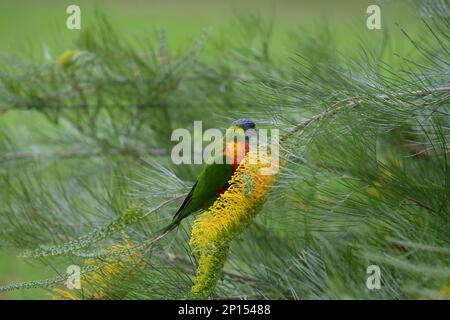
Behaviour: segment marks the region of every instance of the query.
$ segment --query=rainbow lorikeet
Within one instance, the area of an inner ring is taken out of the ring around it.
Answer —
[[[178,210],[174,216],[171,223],[162,230],[162,233],[175,228],[183,219],[201,209],[205,209],[212,205],[221,194],[226,191],[229,186],[229,181],[242,160],[249,151],[249,138],[256,134],[255,129],[255,123],[248,119],[237,119],[226,131],[225,137],[216,148],[222,148],[222,152],[214,152],[203,167],[195,183]]]

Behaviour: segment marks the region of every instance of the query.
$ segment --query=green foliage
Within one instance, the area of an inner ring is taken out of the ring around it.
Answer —
[[[138,277],[110,284],[128,299],[184,299],[193,284],[197,263],[189,248],[190,218],[176,231],[154,240],[155,232],[167,223],[198,172],[198,166],[174,166],[170,160],[170,134],[174,128],[192,126],[194,120],[202,120],[206,127],[226,127],[230,120],[244,115],[253,118],[260,128],[279,128],[284,136],[285,166],[255,222],[232,245],[218,284],[209,298],[311,299],[344,298],[360,299],[449,298],[450,232],[450,68],[448,54],[449,21],[435,12],[433,17],[423,19],[423,34],[420,38],[405,31],[401,39],[386,38],[377,51],[365,42],[351,55],[340,55],[329,29],[310,35],[300,32],[292,36],[289,44],[291,59],[279,59],[271,54],[270,26],[247,17],[243,21],[243,42],[231,38],[215,44],[215,55],[207,63],[201,59],[200,50],[209,41],[202,36],[185,55],[170,50],[162,30],[157,31],[157,45],[145,44],[138,50],[130,46],[104,22],[83,35],[75,47],[79,52],[69,66],[61,67],[56,61],[32,66],[12,59],[0,69],[0,245],[26,251],[30,257],[38,257],[44,268],[52,264],[52,255],[64,255],[75,264],[85,257],[125,259],[128,252],[105,250],[127,238],[138,244],[132,250],[140,252],[145,262]],[[373,264],[381,266],[381,290],[368,290],[366,268]],[[66,280],[63,276],[54,279],[2,287],[1,290],[34,287],[52,287]],[[393,41],[409,41],[415,51],[404,56],[392,49]],[[141,204],[140,210],[129,209],[136,201]]]
[[[138,205],[134,205],[129,208],[119,217],[105,226],[92,231],[89,233],[79,238],[60,245],[48,247],[41,247],[32,251],[25,252],[20,256],[23,258],[31,258],[60,255],[69,254],[73,254],[82,249],[108,237],[109,237],[122,230],[126,227],[138,221],[143,217],[142,208]]]

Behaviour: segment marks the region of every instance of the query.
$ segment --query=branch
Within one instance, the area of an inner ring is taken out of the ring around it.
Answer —
[[[345,108],[351,108],[357,106],[368,97],[363,97],[356,100],[351,99],[353,98],[348,98],[334,103],[330,108],[325,111],[314,116],[301,122],[287,130],[287,131],[284,135],[280,137],[280,143],[286,140],[299,131],[312,124],[324,118],[331,117],[339,111]],[[450,93],[450,87],[448,86],[446,87],[439,87],[426,90],[415,91],[407,93],[399,93],[399,96],[426,96],[437,93]],[[393,100],[390,96],[386,95],[382,95],[378,98],[385,100]]]
[[[82,149],[78,148],[54,151],[46,153],[43,153],[31,151],[19,151],[0,155],[0,163],[18,160],[29,159],[38,159],[42,158],[49,159],[53,158],[62,159],[84,158],[93,157],[98,157],[115,155],[120,156],[130,156],[134,158],[139,159],[146,155],[162,156],[167,154],[167,150],[160,148],[152,149],[146,152],[140,152],[137,150],[125,147],[118,147],[110,144],[102,147],[98,150]]]
[[[299,123],[293,127],[287,130],[287,131],[284,135],[280,137],[280,142],[283,142],[299,131],[312,124],[324,118],[327,118],[332,116],[342,109],[346,107],[353,107],[358,104],[351,99],[346,99],[335,103],[327,110]],[[343,105],[342,103],[348,103]]]
[[[227,277],[231,279],[234,279],[242,283],[253,282],[257,282],[258,280],[259,279],[252,278],[237,272],[231,271],[223,270],[223,274]],[[167,260],[171,261],[172,262],[179,262],[185,265],[186,266],[190,266],[192,265],[192,261],[184,257],[178,256],[172,253],[168,252],[166,254]],[[183,268],[183,270],[193,274],[195,275],[195,271],[190,268]]]

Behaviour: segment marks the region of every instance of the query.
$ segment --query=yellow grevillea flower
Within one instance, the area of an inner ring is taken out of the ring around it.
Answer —
[[[196,275],[195,282],[188,297],[195,299],[200,299],[208,297],[220,277],[230,246],[231,240],[247,227],[258,212],[273,184],[275,179],[275,172],[268,174],[268,166],[270,166],[270,157],[252,157],[249,153],[242,161],[230,181],[230,186],[207,211],[201,214],[196,220],[192,228],[190,243],[193,247],[193,253],[199,255],[199,264]]]
[[[75,59],[79,53],[79,51],[75,50],[68,50],[64,52],[58,57],[57,62],[61,67],[66,67],[70,65]]]
[[[86,273],[81,275],[81,290],[70,290],[66,288],[56,288],[52,290],[56,295],[51,296],[56,300],[61,299],[77,300],[81,298],[88,299],[99,299],[103,300],[112,299],[117,299],[123,296],[126,292],[119,289],[114,284],[123,281],[129,280],[139,275],[139,271],[144,265],[140,251],[130,251],[135,246],[129,240],[123,244],[117,244],[107,249],[104,253],[105,257],[99,258],[89,258],[85,260],[85,266],[90,267],[98,267],[98,270]],[[116,252],[126,252],[130,249],[129,253],[119,256],[113,254]],[[108,257],[108,252],[113,253]]]
[[[450,297],[450,286],[444,286],[441,291],[448,297]]]
[[[58,295],[52,295],[53,299],[56,300],[66,299],[67,300],[78,300],[78,299],[77,295],[67,289],[55,288],[52,291]]]
[[[378,198],[380,197],[380,190],[382,186],[382,184],[380,182],[376,181],[373,184],[373,186],[367,188],[366,191],[369,195],[373,197]]]

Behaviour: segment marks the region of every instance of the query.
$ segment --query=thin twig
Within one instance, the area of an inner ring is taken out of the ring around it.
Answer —
[[[280,143],[286,140],[299,131],[316,122],[322,119],[327,118],[332,116],[342,109],[346,107],[353,107],[357,105],[352,99],[345,99],[345,100],[334,103],[329,109],[301,122],[287,130],[287,131],[284,135],[280,137]],[[341,104],[346,103],[348,104]]]
[[[348,98],[334,103],[329,109],[301,122],[287,130],[287,132],[280,138],[280,142],[284,141],[286,140],[299,131],[312,124],[322,119],[327,118],[332,116],[342,109],[354,107],[358,105],[363,101],[365,97],[361,97],[357,100],[350,98]],[[398,96],[426,96],[431,94],[440,93],[450,93],[450,87],[449,86],[445,87],[439,87],[426,90],[415,91],[411,92],[399,93]],[[378,98],[385,100],[392,100],[392,97],[386,95],[382,95]]]
[[[162,156],[167,154],[166,150],[161,148],[148,150],[146,153],[139,152],[130,148],[123,148],[110,145],[111,148],[107,148],[106,146],[99,150],[84,150],[76,148],[72,149],[52,151],[48,153],[44,153],[29,151],[19,151],[0,155],[0,163],[5,162],[27,159],[52,158],[65,159],[107,156],[117,155],[122,156],[130,156],[134,158],[140,158],[146,155]]]
[[[253,282],[257,282],[258,280],[259,279],[252,278],[237,272],[225,270],[223,270],[223,274],[227,277],[234,279],[242,283]],[[191,265],[191,261],[185,257],[181,257],[167,251],[166,256],[168,260],[174,262],[174,261],[178,261],[186,265]],[[185,271],[193,272],[192,271],[194,270],[190,270],[190,271],[185,269]]]

